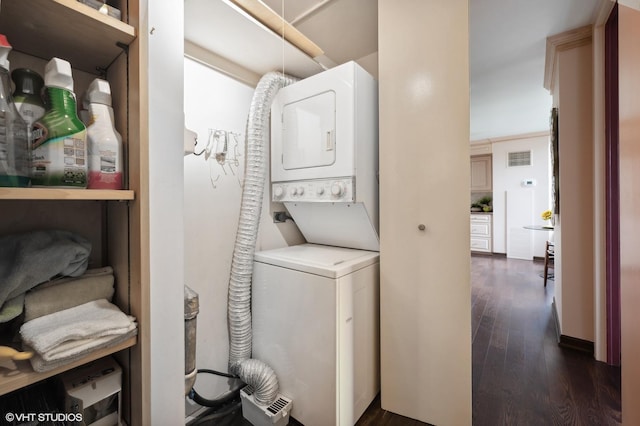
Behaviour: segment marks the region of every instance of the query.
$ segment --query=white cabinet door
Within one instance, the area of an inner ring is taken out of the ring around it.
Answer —
[[[460,0],[443,2],[404,0],[379,0],[380,168],[381,320],[381,408],[424,422],[441,425],[471,425],[471,337],[469,223],[469,153],[468,2]],[[407,43],[412,43],[412,49],[406,49]]]

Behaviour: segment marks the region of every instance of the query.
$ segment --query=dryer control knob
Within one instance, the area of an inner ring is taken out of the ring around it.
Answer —
[[[344,183],[340,182],[336,182],[334,183],[333,183],[331,188],[331,192],[333,196],[338,197],[342,196],[345,191],[345,188]]]
[[[281,198],[284,194],[284,190],[281,186],[278,186],[274,187],[274,196],[277,198]]]
[[[303,195],[304,193],[304,187],[300,186],[299,186],[297,190],[299,195]]]
[[[293,187],[294,188],[291,188],[290,193],[293,197],[294,196],[298,194],[298,192],[297,188]]]
[[[322,187],[318,187],[316,191],[317,195],[323,195],[324,193],[324,188]]]

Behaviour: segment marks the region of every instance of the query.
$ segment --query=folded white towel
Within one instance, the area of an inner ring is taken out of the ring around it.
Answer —
[[[23,324],[20,331],[23,342],[37,351],[41,355],[45,354],[65,342],[87,339],[94,339],[106,336],[120,335],[125,334],[131,330],[132,318],[126,315],[116,306],[104,299],[100,299],[34,319]]]
[[[95,346],[85,349],[67,357],[51,361],[46,361],[36,352],[30,360],[33,370],[37,372],[43,372],[48,371],[73,362],[81,359],[86,356],[91,352],[96,350],[113,347],[136,335],[138,330],[135,328],[127,333],[121,335],[109,336],[107,341],[102,341],[102,338],[94,340]],[[25,345],[24,350],[33,350]]]
[[[110,342],[114,337],[129,333],[137,329],[137,324],[132,321],[125,332],[111,335],[106,335],[101,337],[97,337],[73,340],[66,341],[43,353],[38,352],[45,361],[53,361],[62,359],[77,355],[79,353],[86,353],[97,347],[101,347],[106,343]]]

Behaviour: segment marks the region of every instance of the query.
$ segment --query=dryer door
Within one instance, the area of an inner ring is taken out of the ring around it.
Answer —
[[[284,170],[288,170],[328,166],[334,164],[336,159],[335,146],[336,122],[335,118],[336,108],[336,96],[334,91],[326,91],[326,92],[290,103],[284,105],[282,120],[282,139],[283,147],[282,158]]]

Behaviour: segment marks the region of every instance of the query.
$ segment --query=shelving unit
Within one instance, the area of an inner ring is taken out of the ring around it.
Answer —
[[[111,348],[96,351],[83,359],[45,373],[35,373],[27,360],[0,366],[0,396],[107,355],[113,355],[123,368],[123,419],[131,426],[147,423],[149,390],[144,381],[148,353],[145,330],[148,325],[148,275],[143,272],[147,260],[142,228],[148,212],[146,189],[148,169],[145,157],[149,131],[141,128],[144,104],[141,100],[144,94],[142,71],[145,65],[137,28],[125,21],[138,23],[140,12],[147,0],[121,0],[113,5],[121,10],[124,22],[103,14],[75,0],[4,0],[0,8],[0,33],[6,35],[13,49],[9,56],[11,68],[28,67],[43,75],[46,62],[55,56],[71,62],[76,96],[80,101],[89,83],[98,76],[110,81],[116,127],[122,136],[125,155],[126,190],[102,190],[47,188],[0,188],[0,236],[35,229],[65,229],[82,235],[92,242],[92,250],[89,267],[113,266],[116,288],[113,302],[125,312],[137,318],[139,335]]]
[[[46,188],[0,188],[0,200],[123,200],[134,200],[134,191],[128,190],[88,190],[68,189]]]
[[[56,375],[68,370],[131,347],[136,344],[136,337],[133,337],[111,348],[98,350],[80,360],[46,372],[38,373],[33,371],[29,361],[20,361],[12,362],[0,366],[0,396],[40,381]]]

